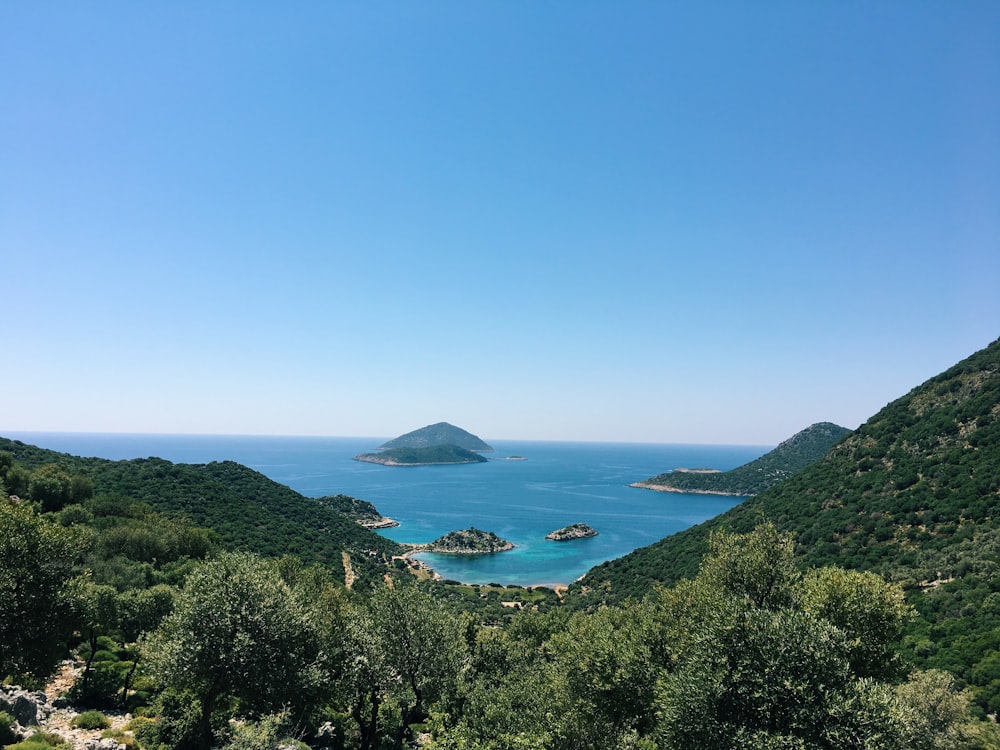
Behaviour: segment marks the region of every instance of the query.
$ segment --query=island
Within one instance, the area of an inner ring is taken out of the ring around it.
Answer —
[[[493,532],[485,531],[472,527],[466,530],[452,531],[424,546],[419,551],[448,554],[489,554],[511,550],[515,547],[512,543],[499,537]]]
[[[581,523],[575,523],[571,525],[552,532],[546,535],[546,540],[561,541],[566,541],[597,536],[598,532],[588,525]]]
[[[463,464],[483,463],[489,460],[478,453],[454,445],[448,444],[435,446],[412,448],[395,448],[373,453],[363,453],[355,456],[354,460],[390,466],[417,466]]]
[[[493,452],[493,448],[477,436],[463,429],[446,422],[439,422],[410,432],[393,439],[379,446],[378,451],[402,448],[423,448],[447,445],[453,445],[470,451],[481,452]]]
[[[381,515],[372,503],[344,494],[320,497],[317,501],[326,505],[343,514],[363,527],[370,529],[379,529],[396,527],[400,524],[393,519]]]

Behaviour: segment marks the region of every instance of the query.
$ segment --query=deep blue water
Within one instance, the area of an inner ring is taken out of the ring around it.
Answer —
[[[310,497],[343,493],[373,502],[382,514],[396,519],[402,526],[380,532],[399,542],[426,543],[449,531],[472,526],[494,532],[517,545],[514,550],[490,556],[457,556],[426,554],[421,557],[444,577],[465,582],[529,585],[569,583],[596,565],[701,522],[731,508],[740,498],[655,492],[627,487],[631,483],[677,467],[731,469],[763,454],[771,447],[514,441],[488,440],[496,449],[488,463],[456,466],[388,467],[351,460],[353,456],[380,445],[381,438],[140,435],[18,432],[3,436],[71,454],[117,459],[157,456],[174,462],[204,463],[216,460],[236,460]],[[578,521],[598,529],[598,537],[561,543],[544,540],[546,533]],[[527,460],[501,460],[510,455],[524,456]]]

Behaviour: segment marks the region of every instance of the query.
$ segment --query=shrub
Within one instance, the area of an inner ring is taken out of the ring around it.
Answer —
[[[49,748],[69,748],[69,745],[65,742],[61,736],[53,733],[38,731],[28,738],[18,743],[6,746],[5,750],[46,750]]]
[[[72,720],[71,725],[75,727],[87,730],[106,729],[110,727],[110,721],[104,714],[98,711],[88,711],[78,715]]]
[[[101,733],[102,738],[106,738],[113,739],[121,745],[125,746],[126,750],[139,750],[140,746],[138,741],[134,735],[120,729],[116,730],[109,729]]]
[[[15,721],[13,716],[6,712],[0,710],[0,746],[6,745],[12,743],[16,740],[16,736],[13,730],[13,725]]]
[[[155,719],[147,717],[136,717],[124,726],[124,730],[133,734],[137,744],[141,747],[157,747],[159,735],[157,723]]]

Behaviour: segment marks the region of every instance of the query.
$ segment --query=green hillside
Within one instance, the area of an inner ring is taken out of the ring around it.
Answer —
[[[723,494],[745,496],[756,495],[793,475],[823,457],[832,446],[849,434],[850,430],[828,422],[822,422],[810,426],[784,441],[768,453],[748,463],[726,472],[714,472],[679,470],[665,473],[631,485],[640,488],[668,491]]]
[[[225,548],[249,550],[268,556],[295,554],[307,562],[319,562],[336,570],[342,570],[342,552],[347,551],[358,560],[356,573],[366,574],[366,566],[375,567],[369,560],[382,560],[401,551],[397,544],[362,527],[330,505],[302,495],[247,467],[231,461],[214,462],[206,464],[177,464],[158,458],[113,461],[97,458],[80,458],[0,437],[0,452],[9,452],[18,464],[30,470],[47,465],[57,466],[70,473],[84,476],[92,482],[94,494],[124,497],[140,502],[167,516],[186,519],[198,526],[214,531]]]
[[[747,533],[765,518],[796,537],[798,558],[804,567],[832,564],[851,569],[874,571],[903,584],[919,615],[909,626],[905,646],[909,654],[921,666],[947,668],[974,688],[983,710],[1000,711],[1000,576],[997,569],[1000,534],[1000,341],[995,342],[885,407],[820,460],[794,476],[711,521],[593,569],[572,588],[577,607],[644,596],[657,583],[670,583],[696,574],[711,530],[721,528]]]
[[[388,449],[375,453],[365,453],[355,456],[355,460],[392,466],[412,466],[421,465],[482,463],[489,460],[476,452],[451,444],[422,447],[408,447]]]
[[[441,422],[423,427],[400,436],[379,446],[378,450],[382,450],[402,448],[423,448],[451,444],[471,451],[492,452],[493,448],[477,436],[463,429],[446,422]]]

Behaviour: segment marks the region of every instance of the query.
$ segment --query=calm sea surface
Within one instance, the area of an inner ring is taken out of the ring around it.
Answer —
[[[426,554],[421,557],[445,578],[466,582],[528,585],[569,583],[592,567],[722,513],[742,498],[665,493],[629,488],[628,484],[678,467],[731,469],[764,454],[771,446],[718,446],[663,444],[583,443],[488,440],[495,449],[487,464],[390,468],[352,460],[353,455],[374,449],[386,439],[376,438],[148,435],[17,432],[3,436],[74,455],[121,459],[156,456],[175,462],[196,463],[233,459],[310,497],[343,493],[373,502],[382,514],[400,521],[400,527],[380,532],[398,542],[428,542],[447,532],[472,526],[494,532],[517,545],[513,551],[487,556],[457,556]],[[544,540],[546,533],[578,521],[598,529],[598,537],[559,543]],[[503,460],[516,454],[527,460]]]

